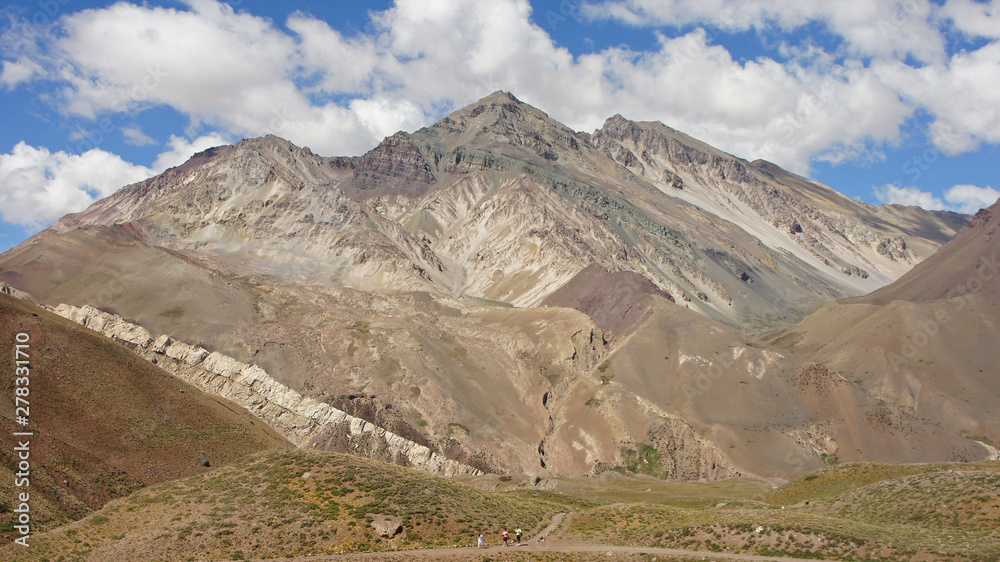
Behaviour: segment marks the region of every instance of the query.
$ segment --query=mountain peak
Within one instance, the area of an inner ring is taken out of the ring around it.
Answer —
[[[459,146],[492,152],[506,153],[511,156],[520,157],[526,152],[549,161],[558,160],[563,150],[579,150],[578,134],[550,117],[544,112],[520,100],[509,92],[497,91],[454,112],[433,125],[415,132],[413,137],[452,151]]]
[[[478,124],[484,124],[521,115],[531,115],[536,118],[548,121],[553,121],[546,113],[529,104],[525,103],[509,92],[499,90],[481,99],[455,111],[441,121],[444,122],[453,122],[474,121]]]
[[[501,90],[497,90],[477,102],[477,104],[493,103],[498,102],[506,102],[508,101],[520,104],[524,103],[511,93]]]
[[[296,153],[300,152],[311,155],[314,153],[307,147],[300,147],[288,140],[270,133],[263,136],[246,138],[242,139],[232,146],[238,150],[248,150],[262,152],[266,151]]]

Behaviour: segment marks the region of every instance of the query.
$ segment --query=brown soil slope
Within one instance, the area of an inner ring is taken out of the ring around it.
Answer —
[[[1000,201],[988,208],[980,210],[954,238],[937,252],[895,282],[855,301],[882,305],[899,300],[920,302],[959,297],[971,293],[984,297],[988,303],[997,303],[1000,299],[1000,227]]]
[[[582,270],[568,282],[548,296],[542,303],[543,306],[558,306],[576,309],[588,315],[603,332],[607,340],[628,335],[636,328],[651,306],[650,295],[657,295],[673,302],[673,297],[660,289],[648,279],[634,272],[609,272],[599,265],[592,263]]]
[[[793,354],[748,338],[745,334],[663,301],[655,304],[637,330],[600,365],[592,377],[556,390],[568,396],[553,411],[557,429],[544,444],[548,463],[575,457],[581,465],[585,457],[612,458],[618,453],[628,470],[675,479],[715,479],[752,475],[783,481],[824,465],[824,459],[847,461],[921,462],[955,460],[983,460],[989,453],[981,446],[867,393],[857,384],[820,365],[804,362]],[[627,433],[634,440],[625,447],[614,436]],[[615,446],[634,449],[632,453],[615,450]]]
[[[0,467],[0,497],[12,498],[25,488],[15,488],[14,432],[30,431],[30,493],[34,531],[77,518],[145,485],[201,473],[207,469],[198,462],[201,451],[212,465],[228,464],[248,454],[275,448],[288,448],[290,444],[259,420],[225,400],[199,392],[134,355],[131,351],[49,312],[0,293],[0,332],[7,341],[0,349],[0,362],[13,370],[16,333],[28,333],[27,351],[30,364],[29,426],[16,425],[14,375],[4,377],[0,394],[0,441],[3,451]],[[2,514],[4,524],[10,514]]]
[[[775,343],[811,360],[821,362],[872,392],[912,413],[991,444],[1000,443],[1000,380],[997,367],[1000,361],[1000,268],[997,261],[1000,256],[1000,203],[980,212],[951,242],[894,283],[867,296],[828,305],[776,339]]]

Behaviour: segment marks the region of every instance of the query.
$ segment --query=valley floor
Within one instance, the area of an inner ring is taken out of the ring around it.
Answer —
[[[346,561],[377,561],[414,560],[437,561],[478,560],[517,561],[541,560],[548,561],[610,561],[651,560],[683,562],[699,560],[734,560],[752,562],[794,562],[802,559],[785,557],[771,557],[734,553],[719,553],[678,549],[648,548],[595,545],[552,545],[548,546],[533,546],[511,549],[496,546],[485,550],[468,547],[447,549],[448,548],[392,553],[380,553],[294,558],[295,562]]]
[[[609,560],[730,560],[759,561],[824,560],[990,562],[1000,559],[1000,462],[895,465],[875,463],[833,465],[778,488],[758,488],[741,481],[700,483],[658,482],[646,477],[617,475],[590,479],[591,487],[557,492],[504,480],[512,488],[498,491],[485,477],[470,483],[491,487],[491,491],[410,469],[346,455],[300,451],[262,452],[232,466],[215,468],[200,475],[150,486],[71,523],[34,536],[30,550],[0,546],[0,559],[32,561],[205,560],[391,561],[400,560],[586,561]],[[525,529],[522,547],[497,545],[502,530]],[[479,532],[484,533],[488,549],[474,547]]]

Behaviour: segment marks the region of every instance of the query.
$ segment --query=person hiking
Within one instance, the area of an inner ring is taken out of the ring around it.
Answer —
[[[484,549],[484,538],[483,533],[480,533],[478,537],[478,547],[476,548],[483,549]]]
[[[522,530],[518,527],[515,532],[516,540],[519,547],[521,543],[522,534]]]
[[[505,547],[508,546],[509,535],[507,530],[505,529],[502,533],[502,539]]]

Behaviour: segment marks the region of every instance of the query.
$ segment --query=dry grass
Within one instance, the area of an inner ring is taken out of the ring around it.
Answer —
[[[17,559],[168,560],[295,556],[474,544],[475,537],[481,531],[494,540],[504,528],[542,529],[551,513],[582,507],[582,503],[543,492],[489,493],[411,469],[340,454],[294,451],[257,455],[244,462],[199,476],[149,487],[124,499],[114,501],[91,517],[36,537],[29,557]],[[377,536],[370,524],[375,513],[402,517],[404,532],[391,540]],[[19,555],[19,551],[8,548],[0,558]]]
[[[764,500],[773,505],[791,505],[810,500],[816,500],[834,496],[875,483],[896,478],[945,470],[966,471],[971,470],[1000,471],[1000,462],[980,462],[979,463],[909,464],[865,463],[848,463],[832,466],[807,475],[780,488],[765,496]]]
[[[556,479],[555,489],[566,495],[598,503],[641,503],[660,504],[686,508],[703,508],[713,506],[723,502],[754,499],[758,498],[770,488],[758,481],[738,479],[710,482],[683,482],[662,480],[657,478],[641,476],[626,477],[614,472],[607,472],[595,478],[567,477]]]
[[[1000,462],[964,464],[912,465],[852,464],[822,470],[764,496],[770,503],[738,500],[712,509],[685,509],[666,505],[626,504],[603,506],[583,512],[574,519],[572,532],[581,540],[623,545],[683,548],[813,558],[883,560],[959,560],[990,561],[1000,559]]]
[[[407,468],[339,454],[288,451],[260,454],[238,464],[201,475],[152,486],[111,504],[82,520],[36,537],[29,555],[10,547],[0,552],[4,560],[158,560],[272,558],[449,546],[472,546],[479,531],[494,541],[502,529],[525,528],[529,537],[546,525],[554,512],[576,512],[560,543],[677,548],[847,560],[943,560],[984,562],[1000,558],[1000,462],[905,466],[852,464],[825,469],[765,495],[750,482],[694,483],[659,483],[647,478],[604,477],[564,494],[527,488],[504,492],[489,492]],[[370,524],[375,513],[402,517],[404,532],[391,539],[376,536]],[[686,503],[703,504],[710,499],[713,507],[680,507]],[[610,503],[615,489],[620,491],[618,503]],[[553,553],[551,560],[567,559]]]

